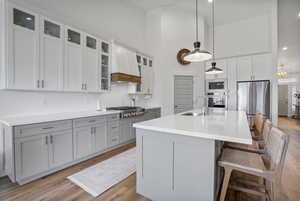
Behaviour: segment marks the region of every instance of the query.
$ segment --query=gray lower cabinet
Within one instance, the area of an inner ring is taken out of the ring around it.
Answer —
[[[112,122],[108,122],[108,133],[107,131],[108,139],[108,146],[111,147],[118,145],[120,142],[120,134],[119,121],[110,121]]]
[[[76,159],[80,159],[88,156],[95,153],[105,150],[107,147],[107,134],[106,123],[105,121],[100,123],[88,126],[81,127],[77,128],[74,129],[74,139],[75,153],[75,157]]]
[[[49,135],[49,155],[50,162],[49,164],[51,168],[54,168],[65,164],[70,162],[74,160],[73,153],[73,142],[72,144],[73,139],[73,135],[72,130],[66,130],[68,131],[63,131],[54,133]]]
[[[17,180],[20,180],[28,178],[49,170],[49,169],[57,167],[73,161],[73,155],[72,130],[67,130],[58,132],[43,134],[38,134],[28,137],[16,139],[16,147],[15,145],[16,153],[16,174]]]
[[[151,111],[147,114],[138,117],[125,119],[119,119],[119,114],[103,116],[98,116],[75,119],[41,123],[11,127],[5,127],[7,133],[12,133],[9,147],[15,147],[10,151],[5,153],[8,160],[13,162],[9,171],[11,173],[10,178],[20,184],[27,183],[31,181],[78,162],[109,150],[113,148],[132,141],[135,139],[135,130],[132,125],[134,123],[152,119],[159,116],[156,112]]]
[[[74,144],[75,154],[75,158],[78,159],[85,157],[91,154],[92,154],[93,150],[93,144],[92,146],[93,140],[92,133],[93,127],[89,126],[85,127],[75,128],[74,131]]]
[[[15,144],[16,175],[17,180],[22,180],[22,179],[30,177],[42,172],[48,170],[49,166],[49,152],[48,139],[49,139],[48,135],[38,135],[36,136],[35,136],[19,139],[16,140]]]
[[[107,130],[105,122],[94,127],[94,150],[95,152],[99,152],[105,150],[107,147]]]
[[[129,119],[122,119],[120,122],[120,143],[124,143],[125,142],[133,139],[133,135],[132,131],[133,133],[132,124],[132,120],[131,118]]]

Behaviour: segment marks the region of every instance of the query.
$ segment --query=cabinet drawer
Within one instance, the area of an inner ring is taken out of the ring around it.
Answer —
[[[112,115],[106,116],[107,121],[114,121],[119,120],[119,116],[121,116],[119,114],[116,114]]]
[[[64,120],[66,121],[61,121],[51,122],[36,124],[21,126],[15,127],[14,133],[15,131],[15,137],[24,137],[31,136],[44,133],[54,132],[63,130],[72,129],[72,120]]]
[[[108,144],[110,146],[114,146],[119,144],[119,136],[112,136],[107,139],[109,139]]]
[[[118,136],[119,134],[119,122],[109,122],[108,125],[108,135],[111,136]]]
[[[106,121],[105,117],[103,116],[99,117],[92,117],[82,118],[74,120],[74,127],[76,128],[86,126],[88,126],[101,123],[105,123]]]

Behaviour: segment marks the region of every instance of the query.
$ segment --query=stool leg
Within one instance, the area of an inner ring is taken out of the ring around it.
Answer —
[[[232,173],[232,169],[228,168],[224,168],[225,170],[225,171],[222,187],[219,201],[225,201],[227,191],[230,179],[231,173]]]

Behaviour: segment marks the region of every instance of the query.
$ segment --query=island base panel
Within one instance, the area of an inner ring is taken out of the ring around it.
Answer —
[[[137,193],[155,201],[180,201],[184,200],[195,201],[203,200],[208,201],[215,201],[216,168],[216,144],[214,140],[176,135],[154,131],[141,129],[137,129]]]

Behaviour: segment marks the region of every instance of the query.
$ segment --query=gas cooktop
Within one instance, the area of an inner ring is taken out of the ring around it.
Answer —
[[[106,109],[109,110],[116,110],[123,111],[120,114],[120,118],[128,118],[136,116],[143,115],[145,113],[145,109],[141,107],[125,106],[121,106],[123,107],[110,107]]]

